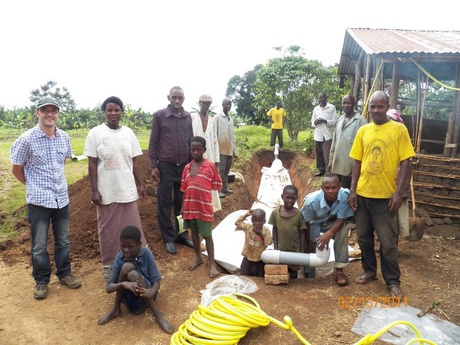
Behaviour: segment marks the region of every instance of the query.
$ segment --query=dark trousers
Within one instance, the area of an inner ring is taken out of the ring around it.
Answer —
[[[337,174],[338,177],[342,187],[350,189],[351,187],[351,176],[346,176]]]
[[[374,231],[380,242],[380,258],[382,275],[388,287],[400,285],[400,271],[398,259],[397,240],[398,235],[395,223],[395,218],[396,212],[390,212],[388,207],[389,199],[375,199],[358,196],[358,207],[355,213],[358,242],[362,253],[362,268],[366,271],[376,274],[377,268],[376,257],[374,247]]]
[[[219,173],[222,180],[222,192],[228,190],[228,177],[233,161],[233,156],[226,155],[220,154],[220,161],[218,165],[219,167]]]
[[[329,162],[329,155],[332,142],[332,139],[328,140],[326,140],[321,142],[317,141],[315,141],[315,149],[316,161],[317,169],[320,171],[324,172]]]
[[[176,165],[175,163],[159,162],[158,167],[160,174],[160,180],[157,186],[157,212],[160,231],[164,243],[173,242],[177,239],[177,237],[179,226],[176,218],[179,214],[182,207],[183,198],[183,194],[180,190],[181,181],[183,169],[187,163]],[[171,216],[171,211],[174,206],[175,226],[172,225]],[[189,239],[188,234],[185,230],[180,236],[184,239]]]
[[[270,145],[273,146],[274,146],[276,142],[276,138],[278,138],[278,143],[280,148],[284,147],[283,146],[283,129],[272,129],[271,132],[271,136]]]
[[[244,257],[241,264],[240,275],[264,277],[265,273],[264,272],[265,263],[261,260],[256,262],[252,261],[250,261],[245,257]]]

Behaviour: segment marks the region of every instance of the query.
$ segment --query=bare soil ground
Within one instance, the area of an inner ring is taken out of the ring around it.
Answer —
[[[102,327],[97,325],[97,319],[111,307],[114,295],[105,293],[105,282],[102,277],[99,256],[95,208],[90,204],[89,180],[85,178],[70,187],[71,203],[71,231],[73,271],[82,281],[82,287],[75,291],[61,286],[53,276],[48,299],[38,301],[32,297],[34,283],[31,276],[29,236],[25,219],[17,219],[18,237],[0,245],[0,344],[116,344],[128,342],[134,344],[169,344],[170,336],[161,331],[148,311],[135,317],[122,308],[122,315]],[[360,261],[353,261],[347,269],[350,285],[340,288],[334,283],[332,277],[293,280],[287,285],[280,286],[266,285],[262,278],[253,278],[259,289],[252,295],[268,315],[280,320],[287,314],[291,317],[297,330],[312,344],[353,344],[363,337],[350,330],[363,307],[339,308],[338,297],[358,298],[371,296],[374,300],[381,296],[389,296],[379,272],[379,279],[365,286],[356,285],[352,282],[362,272]],[[441,301],[441,308],[454,324],[460,325],[460,300],[459,275],[460,253],[459,242],[453,238],[426,235],[419,243],[401,240],[399,247],[403,289],[411,306],[424,310],[435,301]],[[178,255],[172,256],[166,253],[160,238],[157,224],[155,195],[140,200],[140,212],[147,241],[152,248],[163,279],[157,303],[167,319],[177,327],[186,321],[191,313],[197,309],[201,299],[200,292],[210,281],[205,264],[191,272],[186,267],[194,256],[192,249],[178,245]],[[231,185],[236,193],[222,200],[223,210],[216,214],[216,224],[228,214],[236,210],[249,208],[256,197],[261,167],[270,165],[273,159],[273,151],[254,153],[254,159],[242,171],[245,181],[238,180]],[[306,194],[317,189],[317,180],[308,168],[312,159],[298,152],[282,152],[280,157],[300,192],[299,204]],[[239,344],[300,344],[299,340],[291,333],[271,323],[268,327],[253,329],[241,340]],[[433,234],[458,233],[457,226],[430,228]],[[146,155],[143,172],[146,182],[151,179]],[[381,340],[374,344],[385,344]]]

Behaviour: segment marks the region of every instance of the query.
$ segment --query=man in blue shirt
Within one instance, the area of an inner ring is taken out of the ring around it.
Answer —
[[[341,187],[338,176],[332,173],[328,173],[323,176],[321,190],[309,194],[305,197],[301,211],[309,229],[310,241],[315,243],[317,248],[321,250],[329,246],[330,239],[334,238],[335,270],[335,282],[340,286],[344,286],[348,284],[348,280],[343,270],[348,264],[348,239],[346,225],[346,218],[353,216],[353,210],[349,207],[348,202],[349,190]]]
[[[72,275],[70,259],[69,221],[70,215],[68,189],[64,171],[65,160],[71,157],[71,150],[70,139],[67,133],[55,127],[59,116],[59,106],[56,100],[50,97],[42,97],[37,104],[36,115],[38,119],[38,124],[21,135],[13,144],[10,153],[13,175],[26,186],[26,200],[28,212],[28,219],[31,226],[31,235],[33,276],[36,282],[34,293],[34,299],[45,299],[48,294],[48,285],[50,281],[51,267],[47,247],[49,226],[52,222],[54,238],[54,256],[56,267],[56,274],[61,284],[73,289],[80,287],[81,282]]]

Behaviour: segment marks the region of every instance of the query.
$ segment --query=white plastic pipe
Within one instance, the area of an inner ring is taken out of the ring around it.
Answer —
[[[276,142],[274,152],[275,158],[278,158],[279,154],[279,144],[277,143]]]
[[[291,252],[276,250],[266,250],[262,252],[261,257],[262,261],[269,264],[280,264],[297,265],[311,267],[317,267],[325,265],[328,262],[330,254],[330,248],[321,250],[316,249],[316,253],[305,253]]]

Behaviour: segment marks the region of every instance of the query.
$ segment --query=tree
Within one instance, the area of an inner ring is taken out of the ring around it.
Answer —
[[[274,58],[269,60],[267,64],[261,67],[257,72],[254,86],[256,93],[254,100],[258,117],[265,117],[267,111],[275,105],[277,101],[282,101],[287,114],[285,125],[290,139],[296,141],[300,130],[310,127],[311,114],[318,101],[318,94],[321,92],[332,93],[341,95],[339,88],[339,79],[337,75],[337,69],[334,67],[324,67],[318,60],[307,60],[304,56],[301,46],[291,46],[284,50],[284,56],[280,58]],[[280,50],[280,47],[276,47],[275,50]]]
[[[236,105],[236,113],[239,117],[244,119],[247,123],[258,124],[263,120],[257,116],[254,104],[255,93],[254,84],[256,80],[256,75],[258,71],[262,66],[261,64],[255,66],[253,70],[246,72],[243,77],[236,75],[229,80],[226,92],[226,97],[230,98]]]
[[[43,85],[39,88],[31,91],[30,101],[35,104],[41,98],[46,96],[50,96],[56,99],[61,106],[61,112],[65,114],[71,114],[75,112],[76,108],[76,104],[71,95],[69,91],[65,86],[61,88],[57,86],[57,82],[53,81],[48,81]]]

